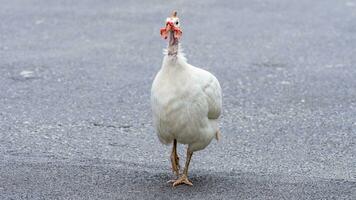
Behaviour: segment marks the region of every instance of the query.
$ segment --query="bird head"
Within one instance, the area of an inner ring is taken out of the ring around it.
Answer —
[[[180,28],[180,24],[179,19],[177,16],[177,11],[174,11],[171,16],[166,19],[165,27],[160,29],[160,33],[162,38],[167,39],[170,33],[172,37],[173,35],[173,39],[176,40],[180,38],[182,36],[182,32]]]

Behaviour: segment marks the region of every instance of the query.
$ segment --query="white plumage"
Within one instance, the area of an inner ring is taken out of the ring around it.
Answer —
[[[176,26],[164,29],[163,32],[167,30],[167,35],[162,34],[170,39],[167,53],[164,57],[161,69],[156,76],[153,82],[151,92],[151,102],[154,122],[159,140],[166,145],[176,140],[176,142],[188,145],[187,155],[196,151],[204,149],[211,141],[214,137],[218,137],[219,132],[218,119],[221,113],[222,103],[221,87],[216,77],[207,71],[193,66],[187,63],[185,58],[179,49],[178,38],[174,32],[180,30],[177,21],[176,13],[172,17],[167,19],[167,27],[170,25]],[[176,180],[174,185],[184,183],[188,184],[191,183],[187,180]],[[174,169],[173,158],[172,159],[172,168]],[[173,157],[176,153],[172,152]]]
[[[176,139],[178,143],[187,144],[189,149],[194,152],[205,148],[216,135],[218,128],[218,119],[220,115],[222,102],[221,97],[221,89],[218,80],[209,72],[186,63],[178,53],[177,59],[165,55],[161,69],[157,74],[152,86],[152,106],[154,121],[160,141],[165,144],[172,143],[173,139]]]

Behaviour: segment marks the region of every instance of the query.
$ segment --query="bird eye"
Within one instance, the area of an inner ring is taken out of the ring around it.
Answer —
[[[174,23],[177,25],[180,23],[177,21]]]

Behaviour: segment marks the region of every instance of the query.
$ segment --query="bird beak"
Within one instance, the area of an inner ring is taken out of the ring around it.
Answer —
[[[173,26],[175,25],[171,22],[167,22],[165,28],[161,28],[160,30],[160,34],[163,39],[167,39],[168,37],[169,31],[173,30],[173,35],[175,39],[179,39],[181,37],[182,33],[182,32],[179,27]]]

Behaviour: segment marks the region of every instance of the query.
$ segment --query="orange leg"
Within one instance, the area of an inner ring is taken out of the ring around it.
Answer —
[[[179,162],[179,158],[177,152],[177,140],[175,139],[174,138],[173,145],[171,156],[170,159],[171,157],[172,171],[176,174],[177,178],[179,175],[179,171],[180,167]]]
[[[187,156],[184,170],[182,175],[173,183],[173,187],[174,187],[181,184],[185,184],[190,186],[194,185],[188,180],[188,170],[190,161],[193,154],[193,152],[190,152],[187,148]]]

